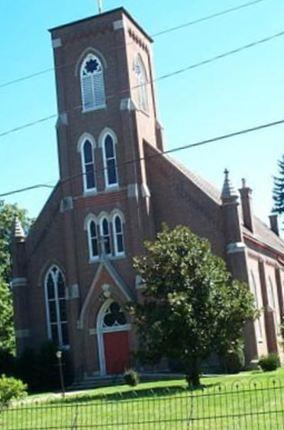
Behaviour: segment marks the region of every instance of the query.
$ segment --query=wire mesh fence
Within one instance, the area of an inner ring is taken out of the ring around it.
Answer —
[[[147,390],[142,388],[136,391],[89,396],[89,398],[79,398],[73,397],[48,401],[27,402],[20,404],[15,404],[0,413],[0,428],[4,430],[71,430],[99,429],[103,430],[111,428],[118,430],[132,429],[145,430],[193,430],[217,429],[232,430],[284,430],[284,383],[278,380],[272,379],[264,382],[258,381],[251,381],[245,384],[237,382],[223,385],[210,383],[203,389],[191,391],[177,387]]]

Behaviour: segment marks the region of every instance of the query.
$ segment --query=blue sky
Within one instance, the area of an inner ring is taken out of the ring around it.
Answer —
[[[157,90],[160,119],[164,127],[167,148],[172,148],[233,131],[284,118],[284,36],[268,43],[158,83]],[[97,10],[96,0],[50,0],[46,1],[30,0],[18,0],[14,2],[2,0],[0,6],[1,37],[0,42],[1,61],[0,84],[54,65],[48,28],[95,14]],[[165,74],[215,55],[284,30],[284,0],[266,0],[256,5],[225,16],[161,36],[155,40],[154,48],[156,76]],[[243,176],[253,189],[255,213],[266,220],[271,208],[272,175],[277,171],[277,161],[284,152],[284,126],[279,126],[268,130],[177,153],[175,157],[184,162],[187,167],[199,173],[219,187],[222,185],[224,167],[229,168],[234,185],[239,188]],[[54,119],[7,136],[0,139],[1,168],[0,173],[0,193],[36,183],[55,181],[58,177],[57,148]],[[150,34],[215,12],[242,4],[247,0],[179,0],[175,2],[168,0],[154,2],[149,0],[104,0],[105,11],[123,5]],[[56,112],[54,73],[49,73],[30,80],[0,89],[0,133],[9,129]],[[6,199],[28,209],[31,216],[36,216],[43,205],[49,193],[46,189],[23,193]]]

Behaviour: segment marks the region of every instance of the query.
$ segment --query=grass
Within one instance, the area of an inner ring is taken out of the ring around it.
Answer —
[[[201,430],[234,429],[241,430],[245,429],[254,430],[284,430],[284,368],[274,372],[265,373],[257,372],[246,372],[231,376],[203,377],[202,382],[206,388],[202,390],[188,391],[184,380],[177,380],[141,383],[135,390],[125,385],[95,389],[68,395],[65,400],[58,398],[50,398],[49,394],[34,396],[30,396],[22,407],[15,406],[2,414],[2,428],[6,430],[72,429],[93,429],[93,428],[122,430],[126,429],[151,430],[181,430],[186,429]]]

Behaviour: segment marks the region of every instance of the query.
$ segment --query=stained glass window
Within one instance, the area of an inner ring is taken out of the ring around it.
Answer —
[[[112,302],[108,308],[106,310],[103,321],[103,327],[106,328],[112,327],[123,326],[127,324],[127,321],[124,313],[119,304],[115,302]]]
[[[105,173],[106,185],[109,186],[117,185],[118,183],[117,171],[116,162],[116,155],[115,144],[113,138],[110,134],[109,135],[108,133],[104,139],[104,152],[103,150],[104,157]]]
[[[94,152],[92,143],[87,139],[84,143],[83,146],[83,151],[82,158],[83,168],[84,182],[85,190],[91,190],[96,188],[94,165]]]
[[[48,321],[48,330],[49,336],[57,346],[65,346],[69,344],[67,322],[67,315],[65,293],[65,285],[64,278],[60,270],[54,265],[49,271],[46,277],[45,283],[46,297],[46,301]]]
[[[114,238],[115,248],[115,252],[117,255],[125,253],[124,252],[124,246],[123,227],[121,217],[118,215],[117,214],[114,218],[114,224],[113,222],[114,230]]]
[[[88,229],[89,242],[90,256],[92,258],[97,258],[99,255],[98,241],[97,228],[96,222],[93,220],[91,221],[90,221]]]
[[[103,218],[101,222],[101,232],[102,244],[103,250],[106,255],[110,255],[111,253],[111,248],[110,229],[109,223],[107,219],[108,218]]]

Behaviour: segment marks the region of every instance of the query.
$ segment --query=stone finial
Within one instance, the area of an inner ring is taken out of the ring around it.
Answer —
[[[233,186],[229,177],[229,170],[227,169],[225,169],[224,173],[225,177],[221,195],[222,199],[228,199],[232,198],[236,199],[238,196],[237,192]]]
[[[14,223],[14,228],[13,235],[16,241],[24,241],[26,237],[26,235],[21,223],[21,222],[18,217],[16,217]]]

